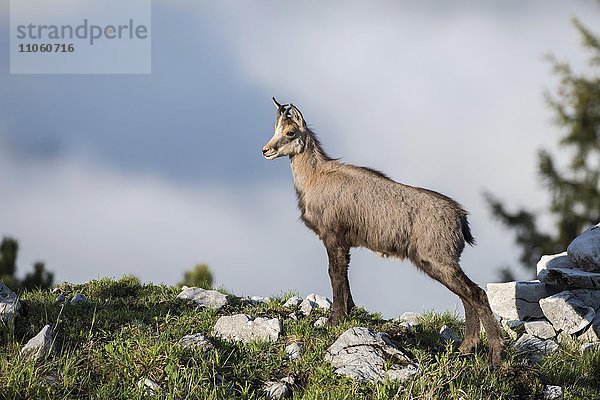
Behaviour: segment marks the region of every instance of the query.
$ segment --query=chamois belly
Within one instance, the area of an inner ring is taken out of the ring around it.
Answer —
[[[399,215],[398,210],[391,210],[388,215],[379,215],[367,209],[358,210],[341,207],[334,201],[325,206],[321,207],[306,204],[301,209],[301,221],[323,240],[326,235],[334,235],[343,243],[351,247],[361,247],[369,249],[384,257],[395,257],[403,259],[407,257],[407,245],[410,232],[410,226],[407,215]]]

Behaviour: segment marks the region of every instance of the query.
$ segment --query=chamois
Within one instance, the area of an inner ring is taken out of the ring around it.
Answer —
[[[354,305],[348,281],[348,271],[351,247],[364,247],[385,256],[408,259],[419,269],[444,285],[461,299],[465,312],[465,338],[460,347],[461,352],[469,352],[480,343],[479,331],[481,322],[488,335],[490,363],[498,366],[504,346],[499,326],[493,315],[485,292],[465,275],[458,262],[466,243],[474,245],[475,241],[470,231],[466,211],[454,200],[437,192],[396,182],[376,170],[343,163],[327,156],[315,134],[308,128],[301,111],[292,104],[281,105],[273,98],[277,111],[274,135],[262,149],[263,156],[269,160],[288,155],[290,160],[298,204],[304,224],[318,236],[325,246],[329,262],[329,273],[333,294],[333,304],[330,322],[337,323],[345,319]]]

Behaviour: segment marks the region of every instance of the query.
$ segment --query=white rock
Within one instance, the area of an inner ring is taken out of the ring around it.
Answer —
[[[326,310],[330,310],[332,306],[332,300],[331,302],[328,298],[313,293],[307,296],[307,299],[316,303],[319,308]]]
[[[18,299],[16,294],[2,282],[0,280],[0,320],[5,323],[13,323],[15,318],[18,316],[21,308],[21,303]]]
[[[297,296],[291,296],[283,305],[283,307],[287,307],[292,308],[297,307],[301,304],[303,300],[301,297]]]
[[[541,339],[550,339],[556,337],[556,332],[552,325],[548,322],[544,320],[539,321],[529,321],[524,323],[525,330],[528,334],[532,335]]]
[[[269,297],[253,296],[249,297],[247,296],[239,299],[243,302],[247,302],[253,305],[258,305],[269,302],[272,299]]]
[[[209,350],[214,348],[214,345],[201,333],[192,334],[183,336],[178,342],[182,347],[187,348],[201,348],[199,349]]]
[[[569,257],[566,251],[565,252],[552,255],[543,255],[536,265],[538,275],[543,269],[554,269],[558,268],[575,269],[579,268]]]
[[[143,388],[145,393],[148,395],[154,395],[158,393],[161,389],[159,385],[155,382],[152,380],[148,378],[140,378],[137,383],[138,387]]]
[[[319,317],[315,322],[313,326],[316,328],[320,328],[326,326],[328,321],[328,318],[326,317]]]
[[[562,387],[553,385],[546,385],[544,388],[543,392],[544,400],[557,400],[563,397],[563,391]]]
[[[587,306],[595,309],[596,310],[600,310],[600,290],[582,289],[571,289],[570,291],[573,295],[577,297]]]
[[[581,288],[596,289],[600,287],[600,273],[596,272],[589,272],[578,269],[564,268],[550,268],[546,269],[541,269],[538,275],[538,279],[545,284],[563,288]]]
[[[539,362],[544,356],[558,350],[558,344],[551,340],[546,340],[540,339],[525,332],[514,344],[514,348],[533,362]]]
[[[555,329],[559,331],[562,330],[570,334],[574,334],[581,331],[587,327],[595,317],[595,312],[594,308],[587,306],[580,298],[576,296],[570,291],[564,291],[540,300],[539,304],[543,311],[545,316],[552,324]]]
[[[597,342],[585,343],[580,346],[580,350],[581,354],[592,352],[600,351],[600,341]]]
[[[439,332],[440,338],[441,338],[443,342],[452,343],[456,343],[460,342],[460,338],[458,336],[451,328],[446,325],[445,325],[443,326],[442,326]]]
[[[55,302],[60,303],[65,303],[69,300],[68,299],[65,295],[61,294],[60,294],[56,297]]]
[[[586,271],[600,271],[600,223],[589,228],[569,244],[567,251],[570,258],[582,269]]]
[[[578,335],[578,340],[589,343],[594,342],[600,342],[600,313],[597,312],[589,327],[579,336]]]
[[[287,346],[286,345],[285,351],[289,359],[299,359],[302,355],[304,352],[304,347],[303,343],[295,342],[291,344]]]
[[[387,379],[392,380],[405,380],[418,373],[418,368],[395,344],[387,334],[372,331],[364,327],[357,327],[346,330],[328,349],[324,359],[328,361],[336,368],[335,372],[360,381],[368,381],[375,382]]]
[[[213,308],[218,310],[225,306],[229,304],[227,296],[217,291],[213,290],[208,290],[200,288],[195,287],[191,287],[184,290],[176,297],[178,298],[192,301],[199,305],[199,306]]]
[[[261,341],[272,342],[277,341],[282,329],[281,322],[276,318],[269,319],[261,317],[254,319],[247,315],[243,314],[238,314],[231,316],[223,316],[218,319],[213,329],[212,335],[228,340],[246,343],[253,341]]]
[[[519,281],[517,282],[495,283],[489,283],[487,286],[487,293],[490,304],[493,311],[504,319],[511,320],[521,320],[533,318],[542,318],[544,315],[538,303],[540,299],[547,297],[559,291],[548,287],[544,284],[538,281]]]
[[[408,328],[409,327],[413,327],[419,324],[422,316],[422,314],[415,312],[404,312],[397,320],[401,323],[406,323]]]
[[[514,330],[517,330],[521,328],[524,328],[524,323],[523,321],[515,320],[503,320],[507,327]]]
[[[330,310],[332,305],[331,301],[325,297],[312,293],[307,296],[302,302],[299,307],[300,312],[305,315],[309,315],[313,309],[317,307],[326,310]]]
[[[72,304],[85,304],[87,301],[87,297],[83,294],[79,293],[75,293],[71,299],[70,302]]]
[[[34,337],[28,341],[26,345],[22,348],[20,352],[21,356],[29,358],[38,359],[44,358],[52,352],[53,344],[53,335],[51,327],[49,325],[45,325],[39,333]]]
[[[290,391],[286,384],[281,382],[266,382],[264,386],[264,390],[266,395],[266,398],[270,400],[275,400],[282,399],[290,395]]]
[[[293,312],[288,315],[289,318],[295,321],[298,321],[298,315],[297,317],[296,313]]]

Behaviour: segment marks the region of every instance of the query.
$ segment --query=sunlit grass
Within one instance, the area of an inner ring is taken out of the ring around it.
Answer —
[[[438,332],[446,324],[462,336],[463,323],[456,313],[426,313],[414,329],[409,330],[398,323],[361,309],[355,310],[349,320],[337,326],[313,327],[315,320],[325,314],[318,312],[296,321],[286,317],[291,311],[280,304],[296,293],[282,293],[269,302],[255,306],[237,300],[219,312],[198,307],[176,298],[178,287],[143,284],[131,276],[119,280],[101,279],[81,285],[61,285],[65,294],[82,293],[89,297],[86,304],[76,305],[55,303],[56,294],[49,291],[24,292],[24,314],[18,319],[14,331],[3,328],[0,333],[0,397],[5,398],[75,399],[80,398],[138,399],[150,397],[136,382],[147,377],[160,385],[162,391],[153,397],[172,399],[264,399],[263,384],[293,375],[292,398],[300,399],[539,399],[546,384],[563,385],[566,399],[600,399],[600,353],[579,354],[578,343],[566,343],[556,352],[534,367],[510,350],[502,365],[494,371],[488,366],[484,345],[475,354],[462,355],[440,340]],[[323,360],[326,350],[344,330],[354,326],[367,326],[375,330],[387,332],[420,366],[419,376],[407,382],[360,383],[335,374],[331,365]],[[220,315],[241,312],[254,316],[276,317],[283,321],[283,334],[276,343],[233,344],[211,337],[211,330]],[[47,323],[55,329],[55,350],[52,356],[37,362],[21,358],[18,350]],[[213,350],[185,349],[176,343],[183,335],[202,332],[216,345]],[[299,360],[291,360],[286,357],[284,347],[295,340],[303,343],[306,351]]]

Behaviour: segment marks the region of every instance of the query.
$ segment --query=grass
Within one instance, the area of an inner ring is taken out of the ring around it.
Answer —
[[[58,304],[52,291],[23,292],[24,310],[13,329],[0,327],[0,397],[10,399],[135,399],[154,398],[177,399],[264,399],[263,384],[293,375],[292,399],[541,399],[544,386],[550,384],[563,386],[566,399],[600,399],[600,352],[579,354],[577,343],[563,343],[557,352],[533,366],[509,350],[501,367],[491,371],[488,365],[484,348],[472,355],[461,355],[440,341],[437,333],[443,324],[461,332],[464,323],[452,313],[427,313],[416,330],[408,331],[400,325],[360,309],[353,312],[351,319],[337,326],[314,328],[312,323],[323,314],[316,313],[296,321],[286,318],[290,311],[280,305],[291,293],[275,297],[270,303],[252,306],[237,300],[221,311],[199,309],[187,302],[177,299],[178,287],[143,284],[130,276],[119,280],[107,279],[96,280],[80,285],[62,284],[61,288],[67,296],[79,291],[88,297],[88,303],[79,305]],[[417,361],[421,369],[418,377],[407,382],[359,383],[334,373],[331,365],[324,360],[326,349],[343,331],[353,326],[367,326],[375,330],[386,332]],[[279,317],[283,322],[283,333],[276,343],[233,344],[210,337],[211,329],[219,316],[241,312],[252,316]],[[55,331],[54,354],[38,362],[18,357],[21,347],[48,323]],[[176,343],[183,335],[202,332],[216,345],[214,350],[184,349]],[[302,341],[307,349],[299,360],[287,360],[284,346],[294,341]],[[161,386],[160,392],[152,397],[136,384],[142,378],[150,378]]]

